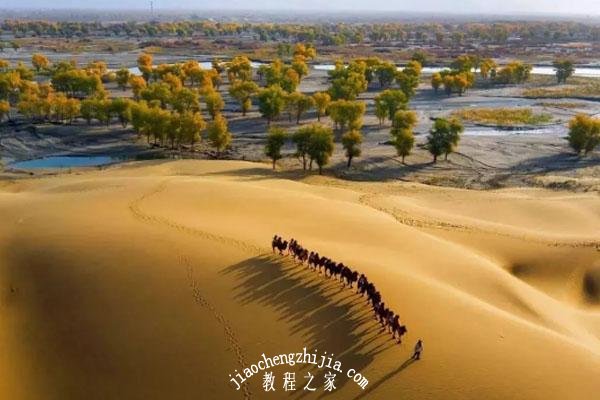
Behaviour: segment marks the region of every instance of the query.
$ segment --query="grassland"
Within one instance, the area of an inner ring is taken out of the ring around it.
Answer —
[[[500,126],[539,125],[548,123],[552,121],[552,115],[545,113],[536,113],[530,108],[474,108],[470,109],[462,109],[451,112],[451,115],[465,122],[477,123],[482,124]]]

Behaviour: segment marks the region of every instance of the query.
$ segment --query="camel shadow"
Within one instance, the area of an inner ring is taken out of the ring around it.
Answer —
[[[378,324],[365,310],[371,307],[364,301],[355,301],[361,297],[355,293],[355,289],[343,289],[339,281],[326,278],[304,266],[300,266],[280,256],[261,255],[224,268],[219,273],[234,276],[236,284],[233,290],[234,298],[242,304],[257,303],[274,311],[274,318],[288,324],[290,333],[301,337],[308,351],[317,350],[319,355],[325,351],[346,366],[362,371],[372,363],[376,355],[390,350],[395,347],[390,335],[380,334],[378,329],[372,329]],[[339,389],[352,380],[341,379],[335,382]],[[298,393],[299,397],[303,397],[303,393]],[[310,368],[306,365],[300,369]]]

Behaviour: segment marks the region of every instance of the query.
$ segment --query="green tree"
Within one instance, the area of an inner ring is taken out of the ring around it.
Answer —
[[[422,66],[426,66],[428,62],[428,54],[422,50],[420,49],[419,49],[412,53],[411,60],[416,61]]]
[[[206,123],[199,112],[185,111],[179,115],[180,120],[179,125],[179,136],[182,141],[189,143],[191,147],[191,151],[195,150],[194,144],[202,140],[202,133],[206,127]]]
[[[212,146],[216,148],[217,154],[217,158],[220,157],[221,152],[227,148],[231,142],[232,138],[231,134],[228,129],[228,124],[226,119],[221,115],[217,114],[214,119],[209,125],[207,131],[207,136]]]
[[[361,156],[361,150],[360,146],[363,140],[362,135],[359,130],[353,130],[348,132],[342,136],[342,144],[345,150],[345,153],[348,160],[347,164],[347,168],[350,168],[353,158]]]
[[[286,96],[286,105],[294,115],[297,123],[299,125],[302,114],[313,108],[315,104],[313,98],[302,93],[298,92],[294,92]]]
[[[495,78],[497,66],[496,62],[492,59],[490,58],[486,58],[481,61],[480,66],[480,74],[483,79],[494,78]]]
[[[270,125],[271,121],[280,115],[285,105],[286,93],[277,85],[273,85],[259,91],[258,96],[258,105],[260,113],[267,121],[268,125]]]
[[[227,74],[229,82],[232,83],[237,80],[248,81],[252,80],[252,70],[251,61],[245,56],[236,56],[228,63],[227,68]]]
[[[362,128],[363,122],[363,118],[366,108],[365,102],[361,101],[338,100],[331,103],[329,107],[329,114],[339,132],[342,134],[348,129],[353,130]]]
[[[440,87],[443,83],[443,79],[440,73],[438,72],[436,72],[432,74],[431,78],[431,82],[432,88],[433,88],[435,93],[437,93]]]
[[[194,113],[200,111],[200,107],[199,96],[196,90],[183,87],[171,93],[170,103],[174,110],[175,110],[179,113],[183,113],[187,111]]]
[[[267,137],[267,141],[265,147],[265,153],[272,161],[272,166],[275,171],[277,161],[282,158],[281,150],[284,145],[288,137],[286,132],[281,128],[277,127],[273,127],[269,129]]]
[[[219,92],[213,90],[205,94],[204,99],[206,106],[208,112],[212,120],[215,120],[218,115],[220,115],[221,110],[224,108],[225,104]]]
[[[411,151],[414,146],[415,138],[412,130],[404,129],[396,132],[393,143],[398,155],[402,157],[402,162],[404,165],[406,156],[410,155]]]
[[[252,81],[236,81],[230,86],[229,92],[232,97],[237,100],[241,107],[242,113],[244,117],[252,105],[251,97],[257,93],[259,89],[257,84]]]
[[[379,64],[375,69],[375,75],[376,75],[380,85],[380,87],[385,88],[389,87],[394,81],[397,72],[397,68],[395,64],[387,62]]]
[[[567,139],[571,147],[579,154],[583,153],[585,155],[594,150],[594,148],[600,144],[600,119],[594,118],[584,114],[577,114],[569,123],[569,133]]]
[[[331,97],[328,93],[324,92],[317,92],[313,94],[315,106],[317,113],[317,120],[320,122],[321,117],[326,114],[328,108],[331,101]]]
[[[333,134],[331,128],[319,124],[315,124],[308,127],[310,133],[310,137],[308,150],[311,166],[313,161],[316,162],[319,169],[319,174],[322,174],[322,169],[329,161],[334,149]]]
[[[414,145],[414,137],[413,130],[418,121],[417,114],[413,111],[398,110],[394,115],[392,122],[392,128],[390,132],[394,146],[397,150],[397,154],[402,157],[402,163],[404,163],[405,157],[409,155]]]
[[[160,103],[161,108],[166,108],[167,104],[169,104],[171,100],[171,90],[168,84],[161,82],[155,82],[148,85],[148,86],[141,90],[140,94],[140,98],[148,102],[151,102],[155,100]]]
[[[302,160],[303,170],[307,170],[307,158],[309,150],[310,138],[312,133],[311,126],[306,126],[297,130],[292,136],[292,141],[296,147],[296,151],[295,155]]]
[[[111,103],[110,108],[112,115],[116,115],[124,129],[131,120],[131,100],[124,98],[114,98]]]
[[[340,62],[336,63],[335,69],[329,72],[331,80],[331,85],[329,91],[331,98],[335,100],[343,99],[346,100],[353,100],[357,98],[359,94],[367,90],[368,82],[366,78],[367,67],[366,63],[355,61],[351,63],[346,67]]]
[[[558,84],[566,83],[567,79],[572,76],[575,71],[575,67],[573,61],[565,59],[554,60],[553,64]]]
[[[125,68],[122,68],[116,71],[116,80],[118,87],[122,90],[126,90],[129,83],[129,80],[131,76],[131,74],[129,70]]]
[[[449,154],[454,151],[457,146],[460,139],[460,134],[464,129],[462,124],[456,119],[447,120],[442,118],[437,118],[427,138],[426,147],[433,157],[433,163],[437,162],[437,157],[442,154],[445,154],[445,160]]]
[[[397,110],[406,108],[407,102],[408,104],[407,98],[403,91],[395,89],[389,89],[384,91],[375,97],[376,108],[381,107],[386,109],[385,116],[392,119],[395,114]],[[379,116],[382,116],[381,112]]]
[[[92,119],[94,119],[96,115],[96,111],[98,99],[85,99],[81,101],[80,110],[81,117],[87,121],[88,125],[91,124]]]

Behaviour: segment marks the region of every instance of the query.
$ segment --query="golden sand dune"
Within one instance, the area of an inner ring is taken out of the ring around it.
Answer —
[[[106,170],[19,181],[3,186],[0,193],[1,235],[0,258],[0,399],[209,399],[323,397],[322,371],[316,370],[316,393],[302,392],[307,366],[275,367],[276,393],[264,393],[261,373],[248,380],[236,391],[228,376],[259,360],[262,354],[274,355],[307,349],[332,354],[343,363],[344,373],[336,377],[336,389],[324,398],[372,399],[596,399],[600,390],[600,206],[598,195],[526,190],[478,192],[401,183],[354,183],[319,177],[303,178],[277,174],[260,165],[240,162],[182,161],[132,164]],[[401,346],[381,331],[364,299],[337,283],[270,251],[270,240],[274,233],[296,238],[307,247],[354,267],[375,282],[388,305],[400,314],[409,331]],[[298,391],[292,395],[282,390],[282,375],[289,370],[296,371]],[[351,367],[370,380],[364,391],[344,375]],[[406,362],[418,337],[424,340],[423,360]]]

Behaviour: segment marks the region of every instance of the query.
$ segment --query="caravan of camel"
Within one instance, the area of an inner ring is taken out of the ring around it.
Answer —
[[[366,293],[367,300],[372,306],[375,318],[382,326],[383,330],[387,329],[394,339],[398,336],[398,343],[401,343],[401,338],[407,331],[406,326],[400,324],[398,315],[385,306],[380,293],[372,282],[369,282],[366,276],[346,266],[342,263],[338,263],[324,256],[320,256],[318,252],[314,252],[304,248],[293,237],[290,241],[284,240],[279,236],[275,235],[272,241],[272,248],[274,253],[277,250],[281,256],[286,252],[302,264],[306,263],[308,267],[323,274],[327,277],[340,280],[344,286],[348,286],[353,289],[353,283],[357,283],[357,288],[356,293],[360,293],[363,298]]]

